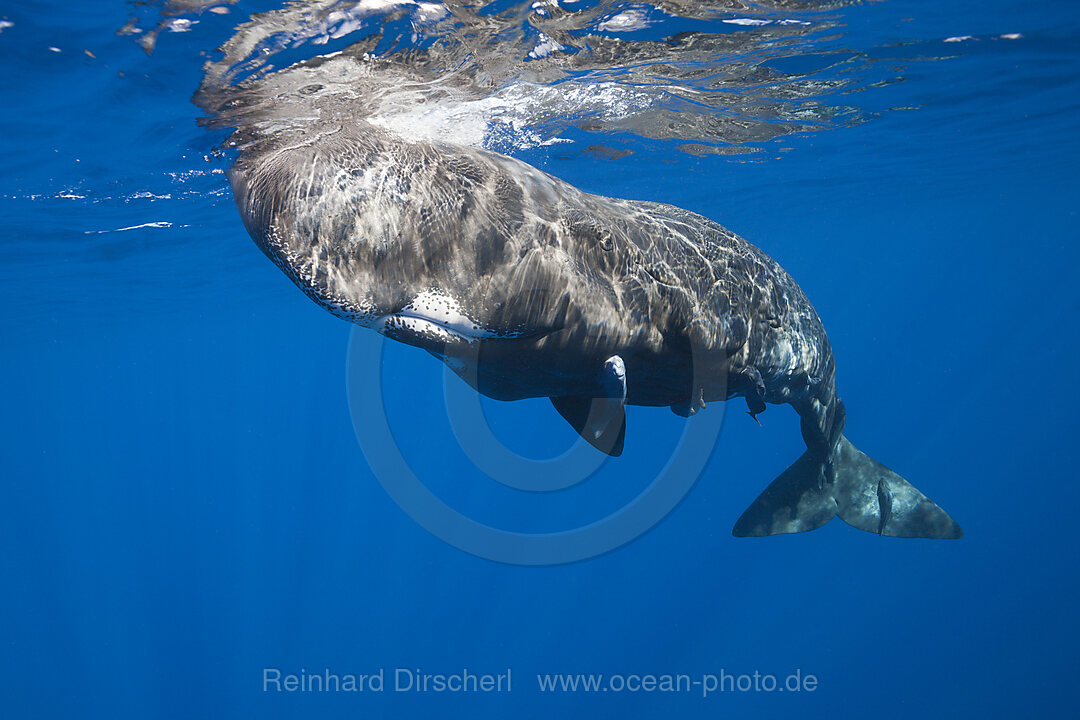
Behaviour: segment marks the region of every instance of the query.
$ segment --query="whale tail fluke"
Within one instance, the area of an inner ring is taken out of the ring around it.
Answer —
[[[809,531],[822,526],[837,514],[845,523],[862,530],[888,536],[954,539],[962,537],[962,529],[948,514],[900,476],[855,448],[845,437],[841,436],[831,481],[823,481],[821,461],[808,451],[778,477],[741,516],[733,530],[735,537],[760,536]]]

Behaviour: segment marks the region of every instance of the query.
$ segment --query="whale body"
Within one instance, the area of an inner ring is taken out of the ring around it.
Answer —
[[[242,219],[256,244],[305,294],[333,314],[434,354],[483,394],[503,401],[546,396],[585,439],[602,451],[618,456],[626,439],[625,405],[665,406],[687,417],[711,402],[743,397],[754,419],[770,404],[790,404],[799,415],[807,451],[769,486],[734,525],[737,537],[811,531],[837,516],[859,529],[893,537],[959,538],[959,524],[904,479],[859,451],[844,437],[845,410],[837,391],[834,356],[820,319],[796,281],[762,250],[707,218],[670,205],[608,198],[586,193],[523,162],[485,149],[408,139],[361,119],[348,118],[309,129],[291,128],[255,140],[245,146],[228,174]]]

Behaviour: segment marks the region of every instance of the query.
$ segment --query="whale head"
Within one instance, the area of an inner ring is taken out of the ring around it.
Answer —
[[[479,340],[542,337],[569,325],[574,313],[574,277],[554,246],[535,242],[536,235],[557,235],[557,221],[526,210],[539,204],[523,183],[528,180],[501,167],[499,157],[483,152],[405,143],[377,128],[360,124],[327,132],[254,143],[243,150],[228,175],[244,224],[259,248],[311,298],[336,315],[400,341],[434,350],[471,344]]]

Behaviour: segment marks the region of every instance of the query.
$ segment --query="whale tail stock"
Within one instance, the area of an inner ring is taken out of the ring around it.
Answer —
[[[945,539],[957,539],[963,536],[961,528],[948,514],[900,476],[860,451],[841,435],[832,469],[832,480],[823,481],[821,457],[808,450],[770,485],[741,516],[733,530],[734,535],[740,537],[802,532],[820,528],[836,515],[855,528],[887,536]]]

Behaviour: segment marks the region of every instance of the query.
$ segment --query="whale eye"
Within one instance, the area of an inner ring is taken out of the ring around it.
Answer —
[[[312,95],[316,93],[324,87],[323,85],[319,84],[313,84],[300,89],[300,94],[307,95]]]

